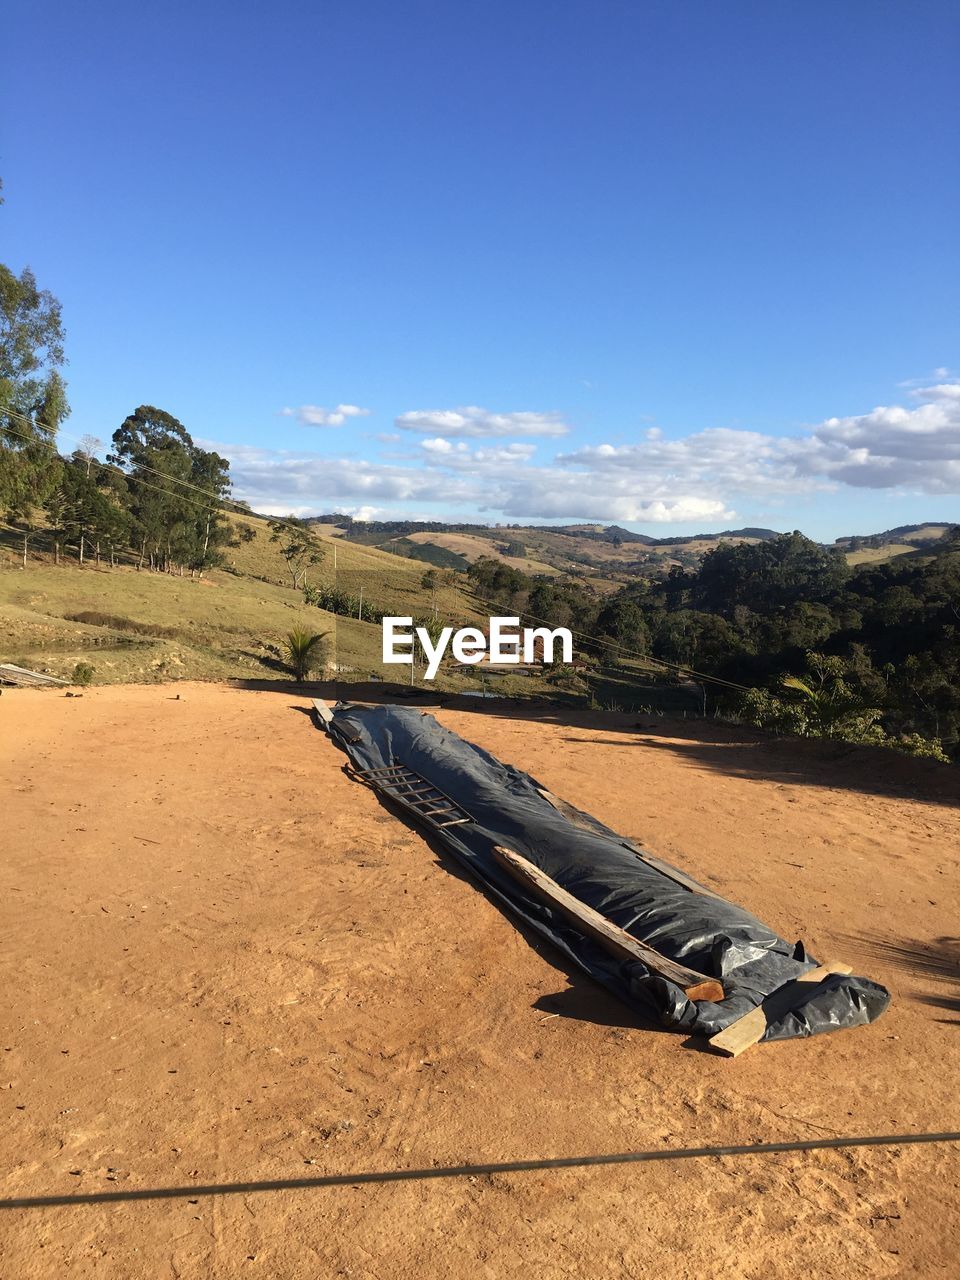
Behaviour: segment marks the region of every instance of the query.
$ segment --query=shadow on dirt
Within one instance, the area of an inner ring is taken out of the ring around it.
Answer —
[[[575,732],[562,740],[570,745],[632,747],[669,753],[694,767],[730,777],[777,783],[785,787],[812,787],[960,807],[960,767],[912,757],[887,749],[833,741],[774,737],[748,726],[733,726],[710,719],[672,719],[655,715],[589,710],[581,704],[505,698],[473,698],[383,682],[354,684],[338,681],[297,684],[291,681],[232,681],[235,687],[321,699],[331,704],[339,700],[372,704],[413,705],[431,713],[438,710],[569,728]],[[619,736],[598,738],[598,731]]]
[[[894,941],[874,936],[851,936],[850,940],[882,963],[891,966],[916,979],[926,979],[935,990],[914,990],[911,994],[922,1004],[960,1014],[960,937],[943,936],[928,942],[913,940]],[[950,1018],[937,1020],[960,1026],[960,1018]]]
[[[435,856],[437,866],[485,896],[506,918],[538,956],[564,976],[569,984],[566,989],[536,998],[531,1007],[545,1014],[612,1027],[664,1032],[664,1028],[654,1021],[646,1019],[640,1011],[622,1002],[596,982],[520,918],[515,915],[451,854],[431,829],[411,820],[407,811],[379,792],[369,788],[383,811],[421,837]],[[455,932],[456,922],[451,920],[451,930]],[[344,772],[350,775],[349,767],[344,764]]]

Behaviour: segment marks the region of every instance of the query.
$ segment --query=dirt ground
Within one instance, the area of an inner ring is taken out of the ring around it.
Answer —
[[[437,713],[448,726],[535,775],[551,790],[653,848],[826,959],[842,959],[891,988],[893,1006],[872,1028],[757,1048],[729,1061],[651,1027],[522,933],[475,886],[342,771],[344,757],[314,726],[297,692],[192,685],[93,688],[70,700],[58,692],[4,691],[0,704],[0,938],[0,1174],[4,1198],[668,1147],[960,1128],[960,976],[957,961],[960,794],[953,770],[867,750],[775,741],[703,725],[513,709],[498,703]],[[957,1275],[960,1148],[933,1146],[823,1152],[33,1210],[0,1209],[0,1276],[13,1277],[351,1277],[401,1280],[443,1277],[867,1277]]]

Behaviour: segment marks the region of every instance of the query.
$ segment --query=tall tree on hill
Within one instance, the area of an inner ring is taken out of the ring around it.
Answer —
[[[112,549],[129,529],[129,519],[116,500],[116,489],[108,482],[109,470],[89,458],[84,449],[75,452],[64,468],[68,491],[70,495],[69,514],[72,536],[76,543],[78,560],[82,565],[91,553],[99,565],[101,554],[101,545],[105,542]]]
[[[20,531],[23,539],[23,562],[26,567],[29,540],[34,531],[33,514],[57,483],[60,462],[52,446],[56,430],[69,412],[61,369],[64,362],[64,340],[60,303],[49,291],[40,289],[29,267],[17,275],[0,263],[0,507]]]
[[[114,549],[123,539],[129,527],[128,517],[120,504],[110,469],[88,458],[82,450],[77,450],[72,457],[62,462],[57,481],[44,503],[47,519],[47,532],[53,541],[55,563],[59,565],[64,547],[69,544],[75,545],[78,562],[82,565],[91,553],[99,565],[102,543],[110,549],[112,563]]]
[[[271,542],[277,544],[291,574],[293,586],[296,590],[305,587],[308,568],[322,564],[326,552],[317,540],[306,522],[292,517],[270,520]]]
[[[45,498],[44,507],[47,518],[47,531],[53,542],[55,564],[59,565],[61,561],[61,551],[70,533],[72,521],[72,509],[67,487],[64,482],[62,467],[61,474]]]
[[[601,636],[608,636],[617,642],[620,658],[632,654],[648,652],[650,640],[649,632],[641,610],[636,603],[628,598],[615,598],[600,611],[596,626]]]
[[[151,568],[163,569],[172,565],[172,546],[180,525],[189,520],[190,512],[185,496],[184,482],[189,482],[191,440],[184,425],[167,412],[150,405],[140,405],[113,434],[113,451],[107,460],[123,468],[127,475],[129,505],[138,555],[138,570],[149,562]]]
[[[228,539],[228,527],[218,506],[230,489],[228,460],[196,446],[184,425],[166,411],[144,404],[128,417],[113,435],[113,452],[107,460],[121,467],[126,475],[128,500],[140,570],[148,562],[151,568],[164,571],[187,568],[200,573],[220,559],[219,547]]]

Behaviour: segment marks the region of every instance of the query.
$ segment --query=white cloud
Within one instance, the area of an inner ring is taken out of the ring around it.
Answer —
[[[714,427],[670,440],[658,428],[639,429],[636,443],[591,445],[560,454],[544,465],[533,461],[538,446],[530,441],[505,440],[477,446],[457,437],[476,433],[478,419],[457,420],[454,430],[432,431],[408,455],[376,462],[208,443],[230,458],[237,494],[261,511],[300,513],[342,508],[390,510],[397,514],[434,509],[482,511],[494,520],[598,520],[652,524],[682,523],[716,527],[735,518],[735,500],[744,494],[769,505],[803,494],[845,486],[933,494],[960,494],[960,383],[953,381],[916,388],[906,406],[880,406],[865,414],[831,418],[799,434],[786,436]],[[426,430],[422,422],[407,430]]]
[[[602,443],[557,456],[558,465],[575,470],[632,477],[638,487],[664,484],[671,488],[713,495],[751,494],[767,496],[794,495],[844,484],[854,487],[913,491],[931,494],[960,493],[960,382],[921,387],[912,392],[913,406],[880,406],[863,415],[830,418],[803,435],[780,437],[744,430],[710,428],[672,441],[648,432],[641,443],[618,446]]]
[[[363,505],[361,506],[347,509],[342,513],[350,516],[355,520],[363,522],[374,520],[386,514],[385,509],[369,505]]]
[[[283,416],[294,417],[303,425],[312,426],[341,426],[350,418],[369,416],[371,410],[348,404],[339,404],[333,409],[327,409],[321,406],[311,405],[304,405],[297,408],[285,408],[280,411]]]
[[[640,493],[630,474],[614,477],[600,473],[562,471],[552,466],[534,467],[527,464],[533,446],[515,443],[501,448],[472,451],[453,444],[449,453],[441,449],[422,466],[375,463],[304,453],[285,453],[247,446],[216,445],[230,460],[236,496],[271,514],[317,513],[351,503],[364,507],[376,504],[441,504],[449,511],[461,506],[503,514],[511,518],[588,519],[669,523],[732,518],[735,513],[719,498],[672,492],[662,487]]]
[[[428,463],[473,471],[488,471],[528,461],[536,450],[536,445],[516,442],[488,448],[472,449],[463,441],[452,442],[440,437],[421,441],[419,446],[428,456]]]
[[[564,521],[592,519],[619,522],[651,523],[655,524],[728,521],[736,517],[736,512],[722,499],[695,495],[639,490],[630,478],[584,473],[558,474],[554,469],[523,472],[516,476],[499,504],[487,500],[482,509],[495,509],[512,518],[534,518]]]
[[[436,433],[444,437],[516,437],[520,436],[559,437],[568,434],[571,429],[557,413],[518,412],[495,413],[476,406],[468,406],[450,410],[411,411],[400,414],[395,420],[395,425],[402,430],[427,433]]]
[[[469,448],[463,441],[455,445],[450,441],[441,437],[426,439],[420,442],[420,446],[427,454],[442,458],[447,458],[456,452],[467,453]]]
[[[902,388],[923,388],[933,381],[940,382],[947,382],[956,375],[946,366],[940,366],[933,369],[930,375],[919,378],[914,378],[901,381],[897,385]]]
[[[793,455],[798,442],[792,438],[781,439],[760,433],[722,428],[711,428],[676,440],[666,440],[661,434],[634,445],[615,446],[608,444],[586,447],[557,457],[558,464],[575,470],[631,478],[638,487],[658,487],[666,484],[683,492],[704,490],[715,495],[758,492],[769,493],[807,491],[816,486],[816,477],[800,475]]]
[[[810,469],[854,487],[912,490],[932,494],[960,494],[960,383],[953,382],[920,388],[911,393],[920,403],[910,408],[899,406],[880,406],[863,415],[830,418],[815,429],[804,464]]]
[[[283,513],[322,512],[349,501],[364,507],[375,502],[476,502],[478,495],[476,487],[451,475],[430,469],[379,464],[353,458],[330,458],[316,453],[279,451],[244,445],[218,445],[230,462],[236,497],[250,503],[255,509]]]

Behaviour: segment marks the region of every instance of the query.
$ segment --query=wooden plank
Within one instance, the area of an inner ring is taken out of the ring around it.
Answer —
[[[632,840],[622,837],[617,837],[623,845],[644,863],[692,892],[726,901],[721,896],[663,860],[645,851]],[[572,806],[560,799],[544,788],[538,788],[539,794],[551,804],[558,812],[579,829],[610,838],[610,833],[599,830],[590,823]]]
[[[312,700],[315,713],[324,724],[328,724],[332,722],[333,716],[331,711],[326,702],[322,699],[317,698]]]
[[[39,687],[50,686],[59,687],[66,686],[69,682],[65,680],[42,673],[33,671],[10,663],[2,663],[0,667],[0,682],[22,687]]]
[[[641,962],[651,971],[679,986],[690,1000],[720,1001],[725,997],[721,983],[669,959],[625,931],[563,888],[533,863],[513,851],[500,846],[494,846],[494,855],[498,863],[518,881],[562,915],[585,935],[593,939],[622,961]]]
[[[818,983],[832,974],[846,975],[852,972],[851,967],[837,962],[829,962],[801,975],[773,993],[759,1006],[753,1008],[726,1028],[709,1039],[710,1047],[724,1056],[735,1057],[762,1039],[768,1024],[768,1016],[772,1011],[772,1006],[777,1005],[777,1017],[788,1011],[802,993],[795,990],[798,984]]]

